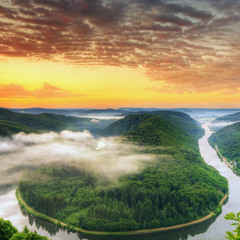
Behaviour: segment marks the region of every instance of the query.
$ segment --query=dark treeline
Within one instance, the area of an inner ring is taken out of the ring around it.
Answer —
[[[20,190],[26,202],[37,210],[71,225],[89,230],[112,231],[122,231],[169,226],[189,222],[205,216],[217,209],[220,201],[228,190],[227,180],[211,167],[205,164],[199,153],[197,140],[202,134],[202,129],[191,118],[175,113],[173,117],[169,112],[171,120],[155,115],[148,115],[140,114],[127,117],[128,123],[116,122],[115,126],[124,129],[124,135],[127,139],[149,147],[144,148],[144,152],[156,154],[156,160],[146,164],[145,169],[136,174],[122,176],[116,181],[110,181],[73,168],[45,166],[29,174],[28,180],[22,180],[20,184]],[[138,123],[133,127],[126,125],[136,118],[131,124]],[[37,175],[41,181],[36,180]]]

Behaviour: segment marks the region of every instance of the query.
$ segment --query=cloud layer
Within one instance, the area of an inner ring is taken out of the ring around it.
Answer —
[[[140,150],[138,146],[123,143],[114,138],[104,138],[97,141],[88,131],[78,132],[71,132],[66,130],[59,133],[55,133],[53,132],[41,134],[29,134],[21,133],[14,135],[10,138],[0,138],[0,162],[1,166],[0,175],[0,185],[7,184],[16,183],[20,172],[26,168],[33,168],[49,164],[58,165],[73,166],[78,168],[108,179],[108,178],[117,180],[120,175],[134,173],[142,169],[145,164],[154,160],[155,156],[148,154],[144,154],[136,153]]]
[[[195,1],[185,0],[179,1],[163,0],[50,0],[5,0],[0,3],[0,55],[8,57],[24,57],[36,59],[45,59],[53,61],[62,60],[74,64],[89,66],[97,66],[101,65],[130,67],[143,69],[149,78],[162,84],[161,91],[170,92],[204,92],[218,90],[222,90],[228,93],[235,91],[240,87],[239,68],[240,61],[239,36],[240,32],[239,1],[223,1],[211,0]]]

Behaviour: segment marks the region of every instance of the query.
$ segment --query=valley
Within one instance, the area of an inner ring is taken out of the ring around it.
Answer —
[[[25,171],[26,176],[21,180],[20,189],[24,199],[37,210],[70,225],[72,229],[81,228],[91,231],[115,232],[135,231],[139,229],[150,229],[145,232],[151,232],[151,228],[161,228],[188,223],[203,218],[211,213],[211,209],[217,213],[218,205],[228,191],[226,181],[213,168],[206,165],[200,155],[198,147],[198,140],[203,135],[203,131],[198,123],[185,114],[173,112],[144,113],[130,115],[113,123],[103,130],[102,134],[108,137],[111,132],[118,136],[120,142],[137,145],[141,147],[132,150],[137,154],[155,156],[149,161],[144,161],[139,173],[119,175],[119,179],[107,179],[95,173],[87,172],[83,170],[60,165],[56,166],[50,165],[41,167],[28,173]],[[162,210],[172,214],[165,217],[161,211],[156,209],[156,199],[163,204]],[[150,218],[146,219],[136,218],[138,209],[141,214],[146,207],[146,212],[142,216]],[[189,209],[188,215],[184,214],[186,219],[181,218],[181,209]],[[189,206],[181,207],[181,198],[188,202]],[[175,232],[185,232],[188,227],[183,230],[173,230],[168,234],[172,235]],[[208,212],[204,211],[204,200],[208,203]],[[178,218],[174,218],[173,211],[177,212]],[[206,225],[211,219],[205,222],[198,225]],[[109,215],[114,208],[114,215]],[[61,189],[53,187],[61,185]],[[81,211],[75,211],[80,206]],[[177,185],[173,180],[178,179]],[[192,200],[187,201],[188,195]],[[178,204],[174,204],[175,197]],[[141,203],[139,199],[143,199],[141,208]],[[82,186],[76,190],[76,186]],[[196,225],[191,227],[198,229]],[[134,193],[130,190],[127,189],[134,189]],[[37,178],[42,180],[36,182]],[[166,202],[162,201],[164,196]],[[165,235],[166,233],[155,233]],[[158,211],[159,216],[155,216]],[[203,210],[198,209],[202,206]]]

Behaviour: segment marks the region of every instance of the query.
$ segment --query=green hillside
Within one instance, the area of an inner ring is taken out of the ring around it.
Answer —
[[[123,175],[116,181],[98,177],[77,168],[55,167],[50,166],[41,168],[28,174],[29,180],[21,181],[19,187],[25,201],[36,210],[74,226],[90,230],[109,231],[124,231],[169,226],[189,222],[201,218],[218,209],[219,203],[228,190],[227,180],[223,177],[213,168],[205,164],[199,153],[198,144],[198,138],[202,135],[203,131],[199,125],[187,115],[179,113],[165,112],[161,118],[161,114],[135,114],[118,121],[105,129],[105,133],[111,133],[110,129],[115,130],[114,134],[123,134],[122,141],[129,141],[144,147],[141,151],[145,153],[155,154],[156,161],[146,162],[143,170],[135,174]],[[39,177],[37,182],[35,176]]]
[[[237,113],[226,115],[215,119],[214,122],[235,122],[240,121],[240,112],[237,112]]]
[[[46,113],[36,115],[23,113],[17,113],[4,109],[0,109],[0,120],[15,122],[26,126],[37,130],[59,131],[64,130],[64,129],[75,130],[77,126],[86,121],[91,121],[88,119],[84,119],[73,117],[69,117],[61,115],[52,114]]]
[[[0,120],[0,136],[11,136],[9,135],[15,134],[19,132],[32,133],[38,133],[38,131],[34,129],[30,128],[20,124],[8,121]]]
[[[220,152],[229,162],[232,162],[233,167],[234,165],[234,170],[240,173],[240,123],[236,123],[231,125],[223,128],[217,132],[213,134],[212,135],[209,140],[212,146],[217,145]]]
[[[157,112],[146,113],[140,114],[133,114],[126,117],[116,122],[115,122],[103,130],[103,135],[107,136],[122,135],[132,130],[134,130],[139,127],[140,124],[143,124],[144,121],[150,118],[156,117],[155,119],[159,118],[164,119],[173,124],[176,124],[190,134],[194,135],[198,138],[199,138],[204,135],[204,130],[203,130],[198,122],[193,119],[188,115],[184,113],[179,112],[163,111],[159,111]]]
[[[25,130],[18,129],[27,133],[32,131],[27,131],[26,129],[29,128],[36,130],[47,131],[56,131],[58,132],[63,130],[78,131],[89,130],[93,134],[98,134],[101,130],[114,121],[115,120],[98,120],[92,121],[92,119],[60,115],[50,113],[34,114],[21,113],[17,113],[4,109],[0,108],[0,120],[6,121],[21,125],[26,127]],[[14,130],[13,133],[17,133]],[[9,130],[9,135],[11,132]],[[2,134],[5,136],[5,133]],[[0,134],[1,136],[1,131]]]

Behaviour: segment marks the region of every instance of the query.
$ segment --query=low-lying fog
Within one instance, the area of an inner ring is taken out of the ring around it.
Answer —
[[[31,134],[19,133],[8,138],[0,138],[0,163],[1,167],[0,174],[0,185],[11,184],[18,182],[19,173],[26,168],[31,168],[47,164],[66,165],[77,167],[115,180],[122,174],[134,173],[142,169],[144,163],[154,160],[154,155],[139,153],[140,148],[138,146],[122,142],[117,138],[107,138],[95,139],[88,131],[78,132],[63,131],[59,133],[52,132],[41,134]]]
[[[237,123],[239,121],[233,122],[229,122],[230,121],[226,122],[210,122],[208,125],[208,126],[211,130],[215,132],[223,128],[224,127]]]

